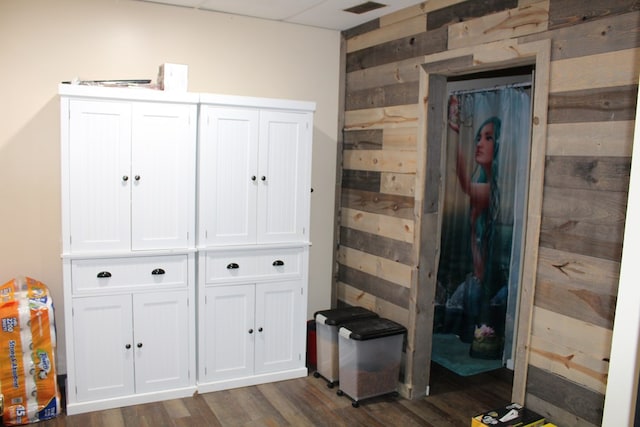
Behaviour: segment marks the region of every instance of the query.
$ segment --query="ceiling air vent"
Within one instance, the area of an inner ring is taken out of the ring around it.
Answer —
[[[368,1],[346,9],[343,11],[357,14],[362,14],[387,6],[387,5],[371,1]]]

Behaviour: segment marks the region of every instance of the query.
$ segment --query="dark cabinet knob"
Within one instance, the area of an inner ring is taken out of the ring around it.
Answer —
[[[137,347],[140,348],[144,347],[143,346],[143,344],[141,343],[137,343]]]
[[[127,349],[131,349],[131,344],[126,344],[125,347]]]
[[[263,328],[261,327],[259,327],[258,330],[258,332],[263,332]]]
[[[251,178],[252,181],[256,181],[257,178],[254,174]]]
[[[254,332],[253,329],[249,329],[248,332],[250,334],[252,334]]]
[[[271,264],[274,266],[283,266],[284,264],[285,263],[281,260],[276,260]]]
[[[134,179],[137,181],[138,181],[142,178],[138,175],[135,175]]]
[[[110,272],[106,271],[102,271],[97,274],[97,278],[108,278],[112,276]]]
[[[262,181],[266,181],[266,176],[262,176],[261,179]]]
[[[161,268],[156,268],[158,269],[154,269],[151,273],[153,275],[163,275],[165,274],[165,270]]]
[[[239,267],[240,266],[236,263],[232,263],[228,264],[226,268],[229,269],[238,269]]]
[[[123,182],[124,181],[128,181],[129,177],[125,175],[122,177]]]

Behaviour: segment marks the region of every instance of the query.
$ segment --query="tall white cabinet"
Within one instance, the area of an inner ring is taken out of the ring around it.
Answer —
[[[195,193],[198,96],[193,94],[170,94],[162,92],[67,85],[60,85],[61,113],[62,247],[65,329],[67,356],[67,412],[71,414],[191,395],[196,389],[195,289],[196,285],[196,206]]]
[[[195,391],[204,392],[305,376],[311,163],[314,103],[308,102],[232,96],[69,85],[59,85],[61,104],[62,252],[67,366],[67,413],[72,414],[192,395]]]
[[[214,95],[201,95],[199,131],[198,228],[198,389],[203,392],[306,376],[306,325],[309,237],[309,219],[312,135],[314,103],[306,102]]]

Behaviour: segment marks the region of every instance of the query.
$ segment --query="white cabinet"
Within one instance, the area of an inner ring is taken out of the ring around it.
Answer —
[[[62,251],[67,379],[67,413],[72,414],[192,395],[196,389],[195,280],[195,214],[197,106],[198,96],[193,94],[171,94],[155,91],[60,85],[61,100]]]
[[[266,108],[206,104],[201,107],[200,116],[199,156],[200,172],[199,246],[308,241],[308,219],[310,185],[312,113],[308,111],[293,111]]]
[[[107,99],[65,98],[65,105],[68,115],[63,135],[63,161],[68,167],[64,169],[64,178],[68,187],[66,207],[69,213],[65,217],[69,231],[64,242],[66,252],[94,252],[186,248],[195,245],[189,242],[194,239],[195,183],[196,105]]]
[[[83,344],[75,346],[75,359],[74,372],[77,379],[76,398],[81,402],[183,387],[189,385],[189,372],[188,353],[182,350],[188,347],[188,335],[184,333],[188,326],[187,291],[170,291],[161,293],[145,293],[76,298],[73,303],[73,323],[76,341]]]

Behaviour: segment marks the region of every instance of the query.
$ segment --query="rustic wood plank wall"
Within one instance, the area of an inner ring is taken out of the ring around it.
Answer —
[[[336,281],[338,305],[363,305],[410,328],[418,271],[421,248],[418,223],[426,197],[418,175],[434,172],[419,170],[426,152],[420,113],[424,100],[419,100],[420,70],[424,56],[454,50],[473,52],[475,46],[512,39],[522,43],[551,39],[551,63],[548,99],[547,133],[542,212],[526,391],[526,404],[562,426],[599,425],[602,415],[624,226],[640,62],[640,2],[636,0],[485,0],[431,0],[342,33],[345,39],[345,104],[342,163]],[[427,162],[427,168],[439,167]]]

